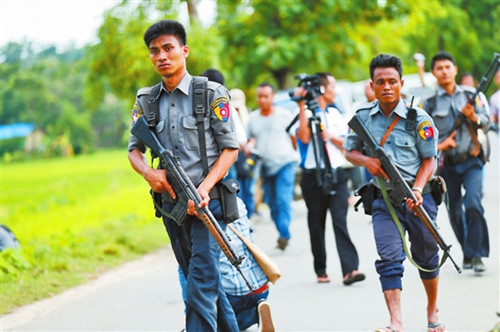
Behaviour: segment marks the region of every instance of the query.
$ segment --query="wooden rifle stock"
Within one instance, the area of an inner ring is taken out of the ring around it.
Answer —
[[[151,149],[153,153],[159,156],[161,165],[167,171],[167,175],[169,182],[178,196],[176,206],[172,212],[168,217],[174,219],[179,225],[182,224],[187,213],[187,204],[188,200],[193,200],[201,220],[204,224],[230,262],[238,271],[252,292],[254,288],[246,277],[242,272],[239,266],[244,258],[244,256],[237,256],[229,242],[229,237],[224,232],[208,207],[199,208],[202,199],[193,183],[181,165],[177,157],[169,150],[163,147],[153,131],[149,127],[145,116],[141,116],[134,125],[131,132],[135,136]]]
[[[266,275],[271,282],[274,283],[281,277],[281,273],[279,268],[277,264],[273,261],[271,259],[265,252],[252,242],[246,238],[230,224],[228,224],[228,228],[238,236],[241,240],[247,247]]]

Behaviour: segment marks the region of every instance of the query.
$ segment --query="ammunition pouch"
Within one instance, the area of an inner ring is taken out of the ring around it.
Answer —
[[[240,190],[238,182],[234,179],[228,179],[219,182],[215,189],[218,189],[221,203],[223,218],[224,223],[230,223],[239,218],[239,214],[237,200],[237,194]]]
[[[444,180],[441,176],[436,176],[435,178],[430,181],[431,191],[433,197],[437,205],[439,205],[443,202],[447,189],[446,184]]]
[[[363,184],[357,189],[354,194],[356,196],[360,196],[360,199],[355,203],[354,207],[355,211],[358,211],[358,207],[362,202],[365,214],[370,215],[372,214],[372,204],[380,190],[371,182],[368,182]]]

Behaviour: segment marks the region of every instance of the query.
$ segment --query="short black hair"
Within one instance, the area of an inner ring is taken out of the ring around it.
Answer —
[[[150,44],[155,38],[164,35],[172,35],[176,37],[180,44],[182,46],[186,45],[187,41],[186,33],[184,28],[182,24],[176,21],[170,20],[162,20],[150,26],[146,31],[143,37],[145,43],[148,48]]]
[[[430,65],[431,70],[433,69],[436,61],[443,60],[447,60],[451,61],[454,65],[456,65],[455,61],[451,54],[445,51],[441,51],[432,57]]]
[[[315,74],[318,78],[318,81],[321,86],[325,86],[326,87],[329,83],[328,78],[329,76],[333,77],[333,75],[331,73],[327,72],[319,72]]]
[[[211,81],[216,82],[222,85],[224,85],[224,77],[222,73],[219,70],[215,69],[206,69],[200,76],[208,77],[207,78]]]
[[[401,80],[403,73],[402,64],[401,60],[397,57],[393,55],[387,54],[379,54],[371,60],[369,67],[370,69],[370,76],[373,81],[373,76],[375,69],[380,67],[385,68],[389,68],[394,67],[398,72]]]
[[[266,87],[270,87],[272,90],[274,94],[274,92],[275,90],[273,85],[272,84],[267,82],[264,82],[260,84],[259,83],[258,88]]]

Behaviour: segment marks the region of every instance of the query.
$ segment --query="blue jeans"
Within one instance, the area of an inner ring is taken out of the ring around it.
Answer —
[[[402,289],[402,278],[404,270],[403,262],[406,257],[404,251],[401,237],[395,224],[383,199],[374,199],[372,206],[372,220],[375,239],[377,250],[379,257],[375,264],[376,268],[382,287],[383,291],[393,289]],[[415,262],[422,267],[428,269],[435,269],[439,264],[439,249],[437,244],[430,232],[425,226],[423,222],[411,212],[404,202],[398,207],[395,210],[404,232],[407,232],[411,244],[410,251]],[[430,193],[424,196],[423,208],[425,209],[432,220],[435,220],[437,213],[437,206]],[[419,270],[421,279],[433,279],[438,275],[439,271],[431,272],[424,272]]]
[[[219,266],[221,250],[203,222],[195,217],[189,215],[181,226],[171,219],[164,216],[163,221],[169,235],[174,253],[182,271],[187,278],[185,291],[186,301],[186,331],[239,331],[235,315],[221,284]],[[212,199],[209,204],[209,208],[223,229],[225,229],[225,224],[220,222],[222,214],[220,200]],[[163,208],[167,211],[171,211],[173,206],[167,202],[163,202]]]
[[[263,178],[264,200],[271,210],[271,217],[275,224],[279,233],[280,238],[290,239],[289,227],[292,217],[292,209],[291,204],[293,200],[295,176],[294,162],[285,165],[275,174],[271,176],[267,176]]]
[[[446,183],[448,191],[447,200],[447,208],[452,228],[463,250],[464,258],[468,258],[489,257],[489,239],[487,223],[484,214],[484,209],[481,202],[483,190],[483,165],[479,158],[474,157],[455,165],[445,165],[441,173]],[[462,186],[465,190],[465,195],[462,197]]]
[[[250,219],[252,215],[255,210],[254,197],[254,190],[256,179],[255,173],[252,177],[244,177],[238,176],[237,180],[238,180],[240,186],[240,190],[238,196],[241,198],[245,205],[247,210],[247,217]]]
[[[269,290],[265,290],[267,291],[257,294],[252,294],[240,296],[236,296],[228,294],[226,294],[235,312],[239,328],[243,331],[255,324],[258,324],[259,320],[258,311],[257,309],[259,301],[267,299]]]

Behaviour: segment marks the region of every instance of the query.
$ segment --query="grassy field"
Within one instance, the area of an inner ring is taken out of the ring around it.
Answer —
[[[168,240],[161,220],[154,217],[151,198],[148,193],[149,188],[143,179],[131,169],[124,150],[115,150],[68,158],[32,161],[20,163],[1,163],[0,211],[1,223],[10,227],[20,241],[21,248],[0,251],[0,313],[6,313],[17,307],[61,292],[73,286],[86,282],[105,270],[166,245]]]

